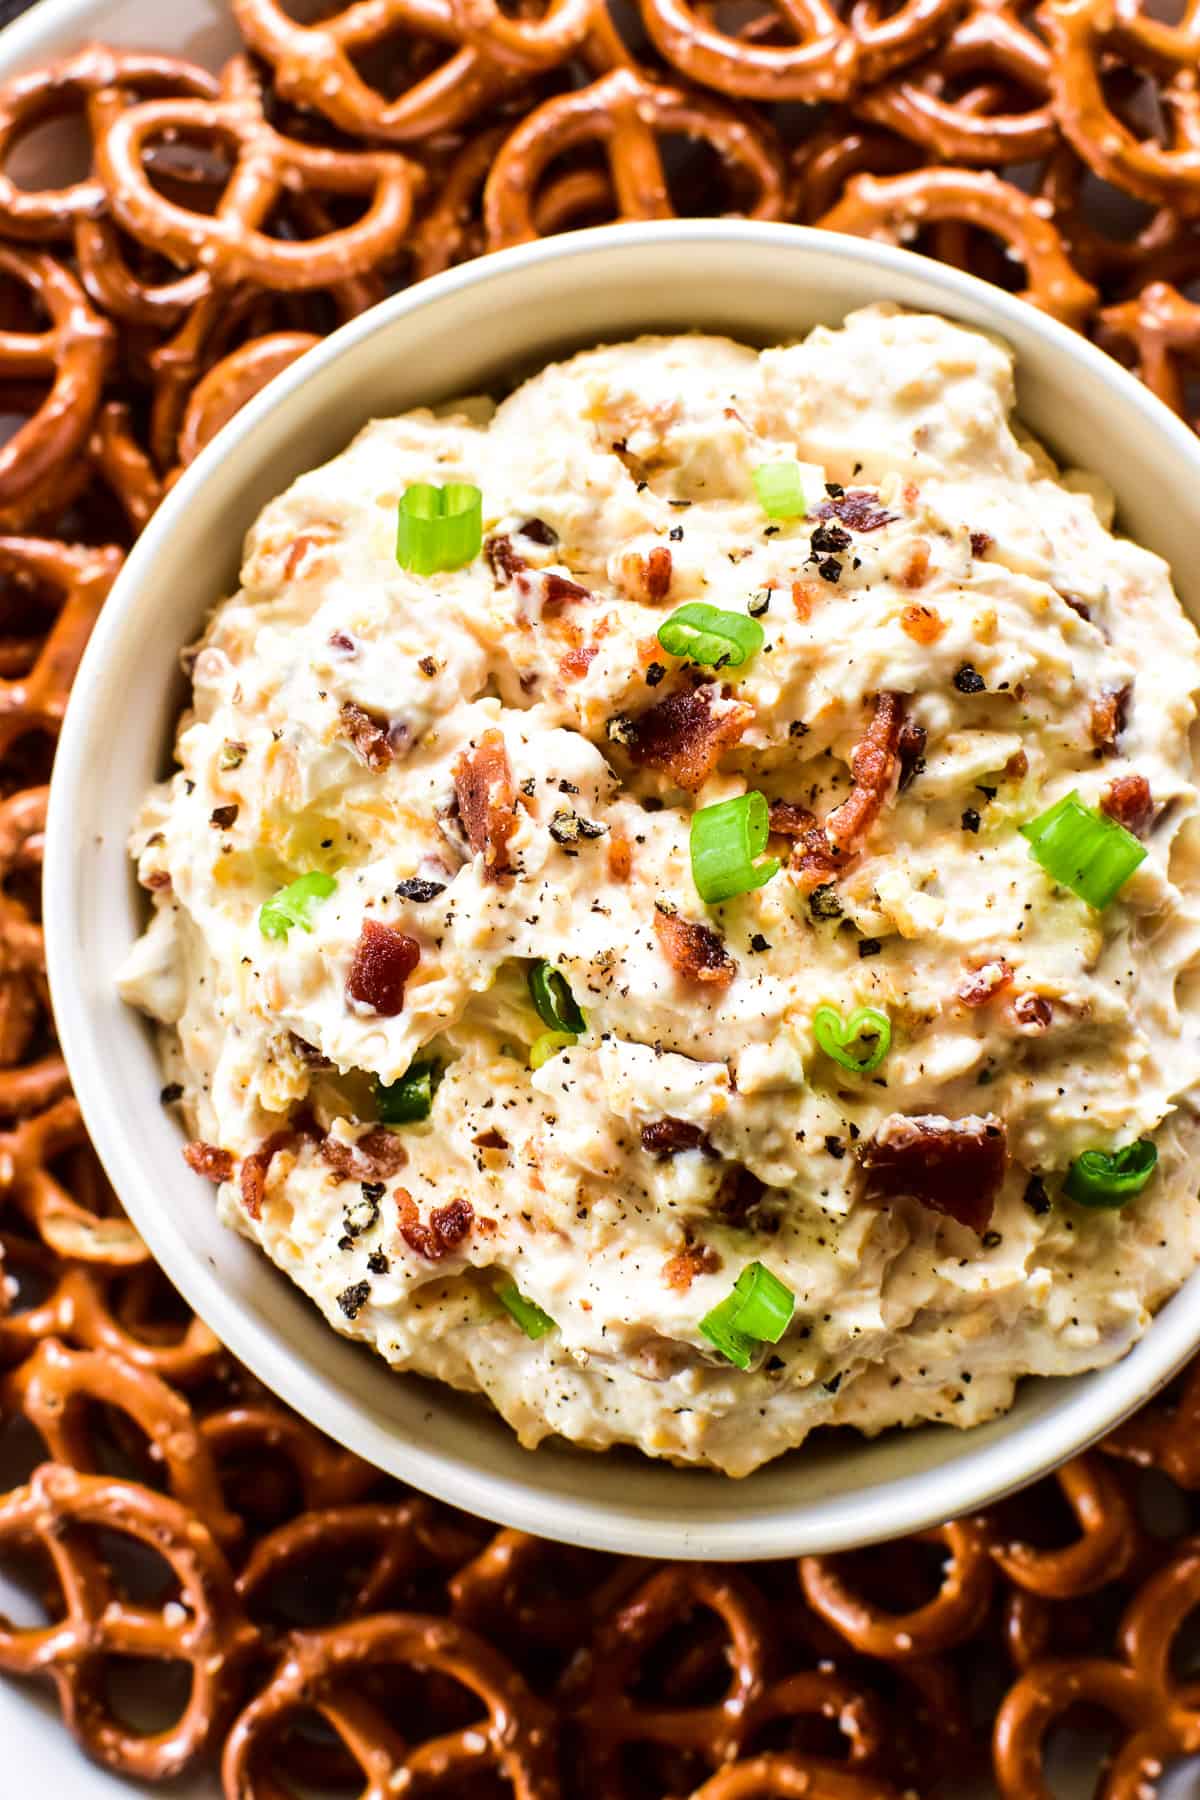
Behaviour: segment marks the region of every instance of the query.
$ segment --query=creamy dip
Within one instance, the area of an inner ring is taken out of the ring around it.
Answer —
[[[1013,419],[1012,355],[985,335],[881,305],[763,353],[717,337],[641,338],[546,368],[503,401],[382,420],[268,506],[248,536],[239,592],[219,605],[190,661],[195,695],[177,733],[178,770],[147,798],[132,843],[154,916],[121,976],[122,993],[162,1023],[168,1098],[181,1096],[192,1164],[218,1181],[221,1217],[258,1242],[338,1329],[405,1368],[484,1394],[529,1447],[549,1434],[747,1473],[823,1425],[975,1424],[1007,1408],[1022,1374],[1068,1375],[1120,1358],[1198,1261],[1200,1227],[1193,1153],[1200,1051],[1200,895],[1194,738],[1200,647],[1159,558],[1111,532],[1111,499],[1093,478],[1059,471]],[[1070,792],[1142,836],[1147,855],[1101,911],[1053,878],[1018,829]],[[753,790],[772,803],[774,879],[719,905],[698,897],[688,850],[694,812]],[[396,564],[397,506],[408,486],[473,482],[482,491],[484,548],[467,566],[426,578]],[[755,1262],[794,1297],[790,1323],[736,1367],[699,1327]],[[690,663],[658,642],[665,620],[690,601],[759,620],[763,645],[738,667]],[[1064,1188],[1076,1158],[1144,1140],[1158,1148],[1154,1173],[1123,1207],[1077,1205]],[[885,1015],[891,1047],[870,1073],[841,1066],[813,1037],[820,1006]],[[560,971],[586,1021],[572,1044],[544,1043],[527,977],[540,960]],[[381,1126],[378,1093],[419,1060],[439,1074],[428,1118]],[[265,936],[263,903],[313,872],[333,877],[286,935]],[[769,517],[754,470],[798,464],[805,516]]]

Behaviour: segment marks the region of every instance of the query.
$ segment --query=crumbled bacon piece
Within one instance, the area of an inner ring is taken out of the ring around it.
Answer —
[[[1004,768],[1004,774],[1007,778],[1015,780],[1023,779],[1028,773],[1029,763],[1027,754],[1023,750],[1019,750],[1009,757]]]
[[[383,769],[391,762],[393,753],[389,725],[375,718],[354,702],[348,701],[342,704],[339,730],[362,761],[373,770]]]
[[[1130,683],[1119,688],[1105,690],[1091,703],[1089,729],[1092,742],[1103,755],[1116,752],[1119,738],[1127,723],[1127,710],[1131,692]]]
[[[315,531],[301,534],[294,539],[289,546],[283,567],[283,576],[285,580],[293,580],[298,574],[301,566],[312,550],[322,547],[330,541],[330,528],[323,528]]]
[[[628,748],[635,762],[664,772],[681,788],[691,792],[698,791],[713,772],[724,750],[739,742],[752,716],[752,708],[738,701],[722,701],[715,684],[707,683],[669,695],[632,721]]]
[[[525,520],[518,528],[518,534],[533,542],[545,547],[553,547],[559,542],[558,533],[545,521],[535,515]]]
[[[897,744],[897,755],[899,766],[898,790],[904,791],[924,766],[924,754],[927,742],[926,728],[913,721],[906,720],[901,729]]]
[[[630,839],[623,831],[614,828],[610,835],[607,847],[607,868],[610,879],[622,883],[627,881],[632,871],[632,845]]]
[[[428,1260],[439,1261],[457,1247],[468,1235],[474,1221],[473,1208],[465,1198],[457,1198],[430,1213],[428,1222],[422,1220],[417,1205],[407,1190],[400,1188],[396,1194],[400,1235],[411,1249]]]
[[[990,547],[993,541],[992,535],[985,531],[974,531],[970,533],[971,554],[977,558],[982,558]]]
[[[229,1180],[233,1172],[234,1159],[230,1152],[201,1140],[193,1140],[185,1144],[182,1153],[185,1161],[194,1172],[218,1183]]]
[[[720,935],[705,925],[684,919],[677,913],[655,908],[654,928],[661,949],[672,967],[685,978],[708,984],[720,989],[728,986],[737,972],[737,965],[727,951]]]
[[[502,585],[508,586],[520,573],[528,568],[527,562],[515,549],[509,536],[497,535],[486,540],[483,547],[484,556],[496,580]]]
[[[578,680],[585,677],[592,661],[598,653],[599,646],[593,643],[575,646],[564,654],[559,660],[559,671],[565,680]]]
[[[824,500],[811,515],[818,520],[835,517],[852,530],[862,532],[874,531],[893,521],[896,516],[889,513],[881,506],[878,493],[868,490],[855,490]]]
[[[810,618],[814,604],[821,598],[821,591],[817,583],[806,580],[794,580],[791,585],[791,594],[793,607],[799,620],[806,621]]]
[[[568,603],[585,603],[594,601],[594,595],[585,587],[553,571],[547,571],[542,578],[542,616],[555,611]]]
[[[1053,1022],[1053,1006],[1051,1001],[1045,997],[1032,992],[1025,992],[1015,999],[1012,1009],[1014,1020],[1027,1030],[1040,1033],[1048,1029]]]
[[[256,1220],[260,1217],[270,1166],[276,1154],[292,1145],[295,1135],[289,1128],[269,1135],[258,1149],[243,1159],[240,1176],[243,1204],[249,1217]]]
[[[1142,835],[1152,819],[1154,806],[1151,790],[1147,779],[1138,773],[1115,777],[1105,790],[1101,798],[1101,810],[1135,835]]]
[[[483,857],[483,877],[486,882],[503,883],[515,872],[509,853],[509,842],[517,827],[515,788],[503,735],[497,727],[484,731],[476,748],[460,757],[455,772],[455,787],[460,814],[472,852]]]
[[[874,714],[865,734],[851,751],[850,766],[853,783],[849,796],[829,814],[823,826],[814,827],[798,842],[790,864],[791,876],[805,892],[822,885],[838,874],[857,850],[898,780],[900,771],[898,747],[904,714],[902,696],[884,691],[876,697]]]
[[[769,812],[769,826],[772,833],[795,839],[801,838],[815,823],[814,815],[807,808],[786,800],[771,801]]]
[[[703,1128],[689,1121],[667,1116],[644,1125],[640,1135],[642,1149],[655,1157],[666,1158],[698,1148],[711,1153],[711,1146]]]
[[[900,621],[902,630],[915,642],[925,646],[934,644],[946,628],[946,622],[935,608],[916,603],[906,606],[902,611]]]
[[[895,1114],[885,1120],[873,1138],[857,1151],[865,1175],[867,1198],[884,1201],[911,1197],[930,1210],[949,1217],[980,1234],[986,1229],[1007,1168],[1006,1127],[995,1115],[973,1115],[955,1121],[936,1114],[913,1117]]]
[[[750,1216],[762,1201],[767,1191],[766,1184],[744,1165],[738,1164],[729,1169],[724,1178],[715,1202],[715,1209],[725,1222],[736,1228],[746,1228],[750,1221]]]
[[[663,1264],[663,1273],[667,1286],[680,1293],[688,1292],[694,1279],[699,1275],[717,1273],[722,1266],[720,1256],[709,1246],[691,1244]]]
[[[923,585],[928,577],[930,568],[930,547],[925,539],[916,539],[912,544],[898,578],[901,586],[911,590]]]
[[[646,556],[644,581],[647,598],[654,602],[660,602],[666,598],[670,590],[673,567],[672,553],[666,546],[657,546]]]
[[[328,1136],[321,1138],[317,1152],[340,1179],[364,1181],[376,1180],[394,1175],[407,1162],[407,1154],[398,1136],[384,1127],[375,1127],[352,1144]]]
[[[346,985],[348,1000],[381,1016],[393,1017],[403,1009],[406,980],[419,964],[421,953],[418,941],[393,927],[368,919],[363,924]]]
[[[958,999],[969,1008],[979,1008],[1012,984],[1013,968],[1005,959],[1000,958],[988,962],[970,973],[957,992]]]
[[[141,884],[149,891],[162,891],[170,888],[172,884],[172,879],[168,870],[152,870],[141,880]]]

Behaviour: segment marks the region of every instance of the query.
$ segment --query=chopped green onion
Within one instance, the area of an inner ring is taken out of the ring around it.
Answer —
[[[471,562],[479,553],[482,543],[482,496],[479,488],[469,483],[455,483],[440,487],[425,482],[409,486],[399,502],[396,555],[399,566],[420,575],[457,569]]]
[[[548,1031],[538,1036],[530,1047],[528,1059],[529,1067],[533,1070],[539,1069],[562,1049],[570,1047],[579,1041],[576,1033],[560,1031]]]
[[[586,1030],[586,1019],[575,1001],[565,977],[547,961],[540,960],[531,967],[528,977],[529,990],[538,1016],[549,1031],[577,1036]]]
[[[1157,1148],[1151,1139],[1140,1139],[1115,1151],[1086,1150],[1071,1164],[1065,1183],[1065,1191],[1069,1198],[1082,1205],[1095,1208],[1118,1208],[1141,1191],[1150,1179],[1157,1162]]]
[[[795,1306],[794,1293],[761,1263],[756,1261],[748,1265],[739,1276],[730,1295],[700,1321],[699,1331],[729,1360],[742,1369],[747,1369],[759,1343],[779,1341],[790,1322]]]
[[[818,1047],[841,1067],[859,1074],[869,1074],[879,1066],[890,1048],[892,1033],[888,1016],[878,1009],[867,1007],[857,1009],[845,1020],[836,1008],[824,1004],[814,1013],[813,1030]]]
[[[311,913],[314,906],[330,896],[336,889],[336,880],[324,872],[314,871],[303,875],[279,891],[259,909],[259,925],[261,933],[268,938],[286,940],[290,929],[296,925],[311,934],[313,928]]]
[[[1037,817],[1018,829],[1029,842],[1031,855],[1059,885],[1065,886],[1098,910],[1104,910],[1145,857],[1148,851],[1133,835],[1115,821],[1085,806],[1074,790]]]
[[[497,1297],[528,1338],[536,1341],[555,1328],[555,1321],[534,1302],[521,1295],[515,1282],[511,1280],[497,1291]]]
[[[375,1079],[375,1098],[379,1119],[383,1124],[394,1125],[418,1122],[430,1116],[433,1098],[441,1075],[440,1065],[435,1060],[420,1060],[412,1063],[403,1076],[391,1084]]]
[[[752,478],[760,504],[769,517],[782,519],[806,516],[807,506],[799,466],[793,462],[758,465],[752,472]]]
[[[693,602],[679,608],[658,628],[657,639],[664,651],[695,663],[721,668],[737,668],[762,647],[765,633],[760,623],[746,614],[723,610],[703,602]]]
[[[769,809],[763,793],[752,791],[733,799],[700,809],[692,817],[690,831],[690,854],[694,884],[702,900],[710,905],[761,887],[777,873],[781,865],[774,857],[757,864],[755,860],[766,848],[769,832]]]

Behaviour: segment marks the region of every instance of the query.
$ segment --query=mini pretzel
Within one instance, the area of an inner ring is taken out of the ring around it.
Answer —
[[[260,1524],[275,1525],[299,1512],[356,1501],[379,1482],[379,1471],[328,1440],[304,1420],[268,1399],[254,1399],[221,1408],[200,1420],[201,1433],[221,1476],[223,1490],[234,1510]],[[293,1501],[298,1492],[299,1508]]]
[[[774,1753],[751,1758],[719,1771],[692,1793],[691,1800],[903,1800],[899,1790],[876,1776],[859,1776],[828,1762],[791,1753]]]
[[[320,341],[312,332],[281,332],[250,340],[215,364],[197,383],[188,402],[179,433],[178,454],[180,465],[188,466],[224,425],[277,375]]]
[[[45,1465],[34,1473],[28,1486],[0,1498],[0,1549],[37,1546],[49,1559],[61,1590],[63,1615],[44,1627],[19,1627],[0,1620],[0,1668],[13,1674],[46,1676],[54,1683],[65,1720],[89,1756],[125,1774],[160,1781],[185,1770],[207,1749],[227,1718],[254,1635],[243,1617],[225,1560],[202,1523],[177,1502],[131,1483],[81,1474],[60,1465]],[[142,1736],[111,1716],[105,1679],[111,1657],[132,1656],[190,1664],[192,1686],[182,1716],[164,1731]],[[156,1553],[169,1567],[178,1585],[177,1623],[168,1609],[141,1606],[125,1598],[98,1548],[99,1533],[117,1533]]]
[[[777,15],[797,41],[784,46],[758,42],[726,31],[697,10],[693,0],[639,0],[645,27],[662,55],[691,80],[730,96],[803,101],[838,100],[849,94],[859,78],[859,51],[854,37],[825,0],[773,0],[772,18]],[[939,0],[907,0],[898,17],[907,20],[934,14],[940,17],[950,9]]]
[[[464,1559],[447,1585],[454,1617],[486,1637],[504,1634],[509,1645],[518,1642],[570,1651],[588,1639],[595,1624],[626,1599],[630,1589],[648,1574],[653,1566],[643,1559],[625,1558],[612,1562],[598,1555],[548,1543],[518,1530],[500,1530],[469,1560]]]
[[[968,1638],[980,1625],[990,1606],[994,1581],[986,1534],[977,1522],[966,1520],[917,1534],[918,1541],[944,1544],[948,1555],[939,1594],[923,1606],[908,1613],[892,1613],[859,1595],[844,1579],[836,1556],[805,1556],[799,1562],[800,1582],[809,1605],[860,1653],[887,1659],[917,1658],[952,1647]]]
[[[0,537],[0,572],[29,587],[58,597],[58,613],[28,674],[12,679],[0,678],[0,756],[25,734],[37,730],[56,738],[64,716],[71,683],[98,613],[123,560],[117,548],[89,548],[29,537]]]
[[[597,9],[595,0],[552,0],[542,17],[514,17],[504,12],[496,0],[450,0],[450,10],[462,40],[493,63],[510,66],[518,71],[545,70],[564,62],[581,48],[588,35]]]
[[[475,1775],[494,1769],[509,1785],[515,1800],[559,1800],[554,1766],[553,1717],[491,1646],[451,1621],[415,1614],[380,1614],[318,1632],[294,1634],[272,1679],[238,1718],[227,1740],[222,1767],[226,1800],[279,1800],[280,1790],[271,1774],[272,1748],[296,1714],[315,1710],[339,1737],[363,1776],[362,1800],[388,1800],[401,1793],[417,1798],[438,1791],[453,1793],[456,1778],[463,1786]],[[363,1690],[367,1671],[401,1666],[445,1674],[477,1696],[485,1712],[480,1723],[413,1744]]]
[[[0,1399],[5,1409],[18,1411],[35,1427],[51,1458],[84,1474],[100,1472],[89,1413],[100,1405],[121,1409],[149,1442],[151,1457],[174,1498],[201,1518],[217,1542],[230,1545],[241,1536],[241,1522],[225,1507],[211,1455],[187,1403],[159,1378],[105,1349],[72,1350],[50,1337],[2,1384]]]
[[[23,1068],[13,1067],[26,1053],[41,1014],[48,1009],[43,934],[23,901],[7,891],[8,880],[19,872],[34,873],[41,869],[48,788],[44,786],[16,792],[0,803],[0,1066],[0,1117],[15,1119],[45,1108],[69,1089],[63,1059],[51,1054]]]
[[[1024,264],[1030,282],[1021,297],[1064,322],[1080,328],[1096,305],[1096,290],[1076,273],[1066,256],[1059,233],[1040,213],[1037,201],[988,172],[931,168],[880,180],[864,175],[850,182],[843,200],[816,223],[824,227],[897,243],[914,236],[927,224],[945,220],[958,221],[994,233],[1006,242]]]
[[[608,159],[619,216],[628,219],[671,217],[673,209],[657,141],[660,133],[680,134],[709,143],[728,167],[747,179],[753,198],[746,215],[755,218],[784,217],[788,181],[780,153],[765,133],[715,101],[674,88],[653,85],[630,68],[618,68],[584,88],[549,99],[518,125],[497,157],[485,187],[484,212],[489,246],[494,249],[537,237],[536,207],[547,167],[564,152],[597,143]]]
[[[300,24],[275,0],[232,0],[235,18],[248,47],[270,62],[278,94],[329,119],[342,130],[369,138],[405,143],[463,126],[473,120],[509,87],[513,79],[463,36],[450,0],[353,0],[344,10],[313,24]],[[416,81],[398,98],[390,100],[361,76],[352,58],[402,33],[456,46],[450,59]]]
[[[1196,66],[1200,51],[1200,18],[1191,4],[1177,27],[1141,14],[1135,4],[1114,6],[1111,0],[1047,0],[1040,14],[1052,48],[1052,86],[1056,115],[1064,133],[1083,160],[1099,175],[1151,203],[1171,205],[1192,216],[1200,211],[1200,98],[1196,84]],[[1113,55],[1134,68],[1167,80],[1159,98],[1170,137],[1166,145],[1114,114],[1103,88],[1102,74]]]
[[[992,1557],[1011,1582],[1045,1598],[1062,1599],[1087,1594],[1121,1577],[1133,1562],[1142,1543],[1138,1520],[1113,1474],[1096,1457],[1080,1456],[1057,1472],[1056,1480],[1080,1527],[1080,1538],[1061,1549],[1043,1550],[990,1529]]]
[[[266,121],[260,84],[247,58],[238,56],[225,68],[219,100],[156,99],[118,113],[97,146],[97,163],[116,219],[139,240],[189,268],[201,267],[221,283],[252,281],[277,290],[316,289],[370,269],[396,252],[408,228],[414,196],[425,178],[419,167],[395,152],[326,150],[280,134]],[[220,138],[237,146],[237,164],[213,215],[193,211],[161,194],[149,181],[145,164],[148,147],[159,137],[178,133]],[[311,240],[285,243],[261,230],[284,190],[303,184],[321,193],[370,195],[368,210],[353,224]]]
[[[68,1097],[0,1134],[0,1202],[9,1201],[32,1223],[44,1243],[58,1254],[113,1266],[129,1267],[145,1261],[149,1254],[131,1224],[123,1217],[108,1216],[100,1210],[109,1194],[89,1145],[76,1101]],[[50,1164],[73,1152],[74,1158],[70,1179],[74,1192],[52,1172]]]
[[[1195,420],[1189,416],[1187,378],[1200,364],[1200,307],[1166,282],[1152,282],[1134,298],[1101,311],[1099,341],[1114,353],[1128,345],[1132,349],[1138,376],[1166,405],[1196,428]]]
[[[1107,1454],[1133,1463],[1138,1468],[1157,1468],[1188,1493],[1200,1489],[1200,1357],[1187,1367],[1174,1392],[1154,1399],[1104,1440],[1102,1447]]]

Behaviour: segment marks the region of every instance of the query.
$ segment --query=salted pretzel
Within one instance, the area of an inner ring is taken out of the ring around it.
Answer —
[[[63,1060],[52,1052],[23,1067],[15,1067],[26,1054],[39,1021],[48,1009],[43,934],[25,899],[8,889],[12,879],[40,875],[48,792],[47,786],[16,791],[0,803],[0,1119],[12,1120],[44,1108],[67,1091],[68,1083]],[[33,650],[29,663],[36,661],[37,648]]]
[[[799,1561],[799,1581],[810,1607],[860,1653],[886,1659],[911,1659],[946,1650],[970,1637],[988,1613],[994,1589],[994,1572],[986,1533],[978,1521],[964,1520],[917,1534],[915,1541],[942,1544],[947,1552],[941,1588],[931,1600],[911,1612],[894,1613],[866,1598],[847,1582],[837,1556],[804,1556]]]
[[[981,1521],[993,1559],[1011,1583],[1047,1599],[1069,1599],[1088,1594],[1123,1576],[1135,1561],[1142,1546],[1142,1531],[1135,1513],[1113,1471],[1094,1455],[1081,1455],[1056,1472],[1055,1480],[1080,1529],[1079,1538],[1060,1548],[1042,1549],[1005,1530],[992,1517]]]
[[[1156,1468],[1188,1493],[1200,1489],[1200,1357],[1192,1361],[1172,1389],[1152,1400],[1105,1439],[1101,1448],[1109,1455],[1127,1461],[1139,1468]]]
[[[225,1507],[211,1452],[186,1401],[162,1380],[107,1349],[75,1350],[49,1337],[0,1386],[0,1405],[7,1413],[18,1412],[35,1428],[50,1458],[86,1475],[101,1472],[93,1417],[101,1406],[119,1409],[137,1429],[148,1446],[150,1461],[173,1497],[204,1521],[216,1543],[234,1545],[242,1535],[241,1521]]]
[[[226,1800],[276,1800],[279,1790],[269,1774],[275,1747],[291,1722],[302,1712],[316,1711],[339,1738],[362,1774],[362,1800],[382,1800],[400,1792],[417,1797],[437,1791],[454,1792],[454,1783],[494,1769],[509,1785],[515,1800],[557,1800],[553,1716],[498,1653],[468,1630],[447,1620],[416,1614],[379,1614],[322,1631],[294,1633],[273,1676],[237,1719],[226,1743],[222,1767]],[[412,1668],[449,1677],[477,1699],[484,1715],[468,1725],[421,1741],[397,1724],[363,1686],[365,1678],[376,1669]]]
[[[1081,328],[1096,304],[1096,290],[1072,269],[1057,231],[1041,213],[1036,202],[1018,188],[985,171],[929,168],[879,180],[865,174],[851,181],[842,200],[816,223],[826,228],[899,243],[914,237],[925,225],[950,220],[977,227],[1001,238],[1024,264],[1029,284],[1021,297],[1066,323]]]
[[[1196,418],[1189,413],[1188,376],[1200,366],[1200,307],[1166,282],[1152,282],[1134,298],[1101,310],[1098,339],[1105,348],[1118,354],[1128,350],[1139,378],[1169,407],[1196,428]]]
[[[645,1559],[628,1557],[615,1560],[568,1546],[549,1544],[517,1529],[498,1530],[467,1559],[463,1559],[447,1585],[453,1617],[489,1638],[503,1634],[513,1656],[518,1646],[556,1649],[566,1656],[588,1640],[596,1623],[621,1604],[634,1586],[651,1572],[653,1565]]]
[[[816,102],[845,99],[859,80],[859,52],[855,37],[825,0],[779,0],[772,15],[795,41],[781,45],[726,31],[691,0],[639,0],[642,18],[650,37],[667,62],[695,82],[735,97]],[[940,0],[909,0],[900,10],[906,19],[945,14],[950,9]]]
[[[693,1794],[689,1800],[903,1800],[899,1790],[877,1776],[862,1776],[820,1759],[786,1753],[771,1753],[737,1762],[711,1776]]]
[[[232,417],[270,381],[321,340],[307,332],[277,332],[250,340],[214,364],[194,387],[184,412],[177,445],[179,463],[186,467]]]
[[[511,16],[495,0],[450,0],[450,12],[463,41],[492,63],[522,71],[543,71],[562,63],[581,49],[591,30],[598,9],[596,0],[552,0],[540,17]]]
[[[21,1120],[0,1135],[0,1206],[13,1206],[36,1230],[43,1242],[59,1255],[113,1267],[132,1267],[147,1261],[149,1253],[129,1221],[106,1210],[111,1196],[90,1146],[76,1100],[67,1095],[42,1112]],[[60,1179],[53,1166],[65,1159],[70,1171]]]
[[[61,1614],[45,1626],[23,1627],[0,1621],[0,1669],[18,1675],[48,1677],[56,1688],[64,1718],[89,1756],[124,1774],[161,1781],[190,1767],[220,1732],[233,1704],[254,1635],[244,1619],[224,1557],[201,1522],[178,1502],[139,1486],[50,1464],[35,1471],[28,1485],[0,1498],[0,1553],[35,1549],[45,1554],[61,1591]],[[133,1656],[189,1664],[192,1684],[181,1716],[163,1731],[142,1735],[113,1716],[107,1693],[107,1674],[113,1658]],[[179,1591],[174,1606],[143,1606],[126,1597],[101,1548],[101,1534],[129,1539],[167,1564]]]
[[[217,1467],[228,1505],[255,1526],[270,1529],[301,1512],[355,1502],[380,1483],[379,1471],[324,1437],[306,1421],[268,1397],[254,1394],[222,1405],[200,1418],[201,1435]]]
[[[484,213],[489,247],[496,248],[533,239],[538,235],[537,208],[547,169],[563,153],[588,145],[599,145],[608,161],[619,217],[629,219],[671,217],[673,208],[657,140],[660,134],[682,135],[708,143],[748,187],[749,201],[744,213],[753,218],[784,217],[788,180],[782,156],[768,133],[712,99],[651,83],[630,68],[618,68],[584,88],[550,98],[517,126],[496,158],[484,190]]]
[[[223,284],[252,280],[277,291],[320,288],[373,268],[399,250],[408,227],[414,199],[424,180],[422,169],[394,151],[343,151],[312,145],[276,132],[265,116],[261,85],[248,59],[239,55],[225,67],[219,99],[168,99],[145,102],[118,113],[97,145],[97,163],[115,219],[137,238],[187,268],[201,268]],[[169,133],[228,142],[236,146],[236,166],[214,213],[198,213],[160,193],[151,183],[145,161],[149,146]],[[323,194],[369,196],[363,217],[316,239],[288,242],[269,236],[263,228],[284,190],[302,184]]]
[[[0,680],[0,757],[24,734],[39,730],[54,739],[61,727],[71,683],[101,606],[121,566],[122,554],[116,547],[93,548],[30,537],[0,536],[0,574],[57,603],[57,612],[30,671],[19,676]]]

